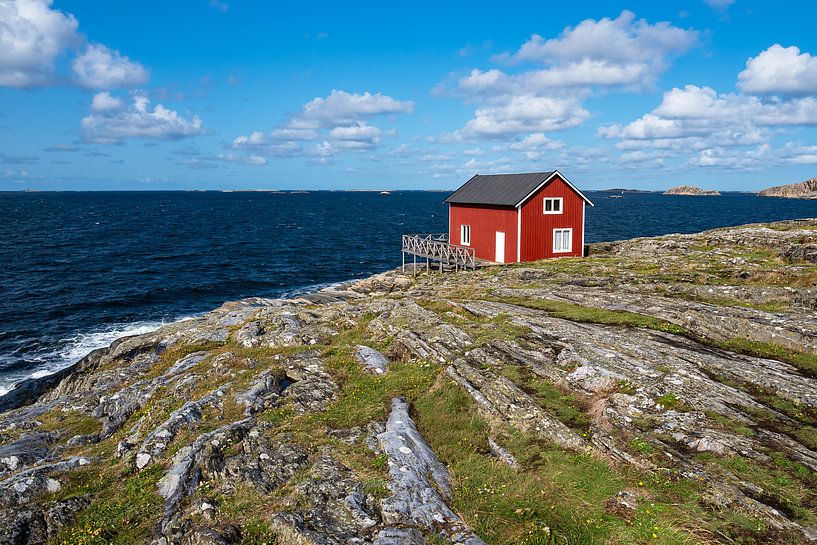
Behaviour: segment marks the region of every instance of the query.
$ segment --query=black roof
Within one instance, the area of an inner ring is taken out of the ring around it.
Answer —
[[[559,171],[549,171],[547,172],[508,174],[482,175],[477,174],[443,201],[447,203],[476,204],[514,207],[519,205],[528,197],[544,182]],[[563,176],[559,174],[562,180],[590,205],[595,206],[588,198]]]
[[[553,175],[555,171],[548,172],[511,174],[476,175],[448,197],[444,202],[450,203],[473,204],[484,204],[502,206],[516,206],[532,192],[543,182]]]

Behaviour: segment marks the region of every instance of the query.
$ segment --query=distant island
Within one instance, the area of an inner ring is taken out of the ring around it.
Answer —
[[[598,192],[605,193],[609,193],[630,194],[654,193],[656,191],[650,190],[633,189],[619,188],[611,188],[609,189],[601,190]]]
[[[716,190],[705,190],[697,186],[687,185],[682,185],[671,188],[663,193],[665,195],[677,195],[700,196],[716,196],[720,195],[720,192]]]
[[[759,196],[798,199],[817,199],[817,178],[813,178],[802,182],[784,185],[776,186],[763,190],[758,193]]]

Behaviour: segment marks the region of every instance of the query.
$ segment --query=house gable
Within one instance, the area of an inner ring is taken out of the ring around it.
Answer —
[[[584,194],[557,170],[553,172],[536,187],[518,202],[516,204],[516,208],[521,206],[535,195],[543,188],[554,180],[559,180],[580,197],[585,202],[591,206],[596,206]]]
[[[524,200],[518,207],[518,216],[519,232],[517,253],[519,261],[529,261],[552,257],[583,256],[584,225],[585,205],[590,201],[557,173]],[[570,230],[570,251],[554,251],[554,234],[556,230]],[[544,202],[546,198],[561,198],[561,213],[557,214],[545,213]]]

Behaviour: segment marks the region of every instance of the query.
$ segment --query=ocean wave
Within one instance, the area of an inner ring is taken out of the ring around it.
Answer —
[[[29,363],[25,372],[13,372],[3,373],[0,377],[0,396],[4,395],[22,380],[40,378],[50,375],[75,363],[94,350],[108,346],[120,338],[152,332],[167,324],[196,318],[205,313],[191,314],[172,320],[148,321],[114,324],[88,332],[84,332],[55,342],[56,348],[28,356]],[[355,280],[353,279],[340,282],[327,282],[308,285],[281,292],[279,298],[294,298],[325,289],[336,288]]]
[[[27,357],[32,364],[26,372],[8,373],[0,377],[0,396],[4,395],[18,383],[29,378],[41,378],[54,373],[77,362],[93,350],[108,346],[116,340],[124,337],[149,333],[170,322],[166,321],[143,321],[139,322],[114,324],[92,331],[79,333],[73,336],[56,341],[53,348]]]

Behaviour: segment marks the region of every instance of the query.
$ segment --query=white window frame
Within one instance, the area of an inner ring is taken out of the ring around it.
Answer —
[[[563,197],[543,197],[543,214],[548,215],[559,215],[563,214]],[[557,211],[553,210],[553,206],[551,206],[551,210],[549,211],[546,210],[546,204],[548,201],[555,202],[559,202],[559,210]]]
[[[471,228],[470,224],[461,224],[460,229],[460,244],[463,246],[470,246],[471,240]]]
[[[553,252],[554,254],[561,253],[572,253],[573,233],[573,228],[553,228],[552,244]],[[557,231],[566,232],[568,233],[570,243],[567,249],[557,249],[556,244],[556,235]]]

